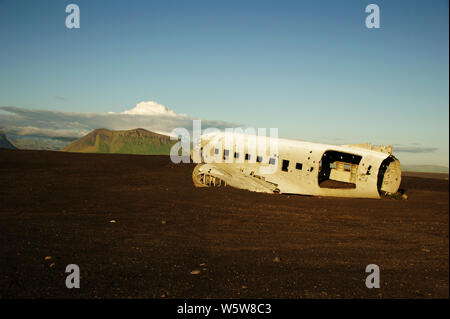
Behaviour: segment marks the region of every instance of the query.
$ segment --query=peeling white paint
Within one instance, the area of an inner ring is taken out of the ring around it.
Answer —
[[[325,196],[371,198],[380,198],[380,194],[385,193],[391,194],[397,192],[401,181],[401,169],[399,161],[392,155],[392,146],[372,146],[370,143],[340,146],[258,136],[255,141],[255,136],[233,133],[233,141],[225,141],[225,132],[202,135],[200,146],[193,152],[199,152],[202,162],[195,167],[192,175],[195,186],[201,187],[212,186],[227,186],[258,192],[295,194]],[[261,147],[262,139],[267,147]],[[269,146],[276,144],[275,150]]]

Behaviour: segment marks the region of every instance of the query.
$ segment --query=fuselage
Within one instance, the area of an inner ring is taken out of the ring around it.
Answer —
[[[401,181],[401,170],[399,161],[381,146],[375,150],[369,145],[356,146],[346,145],[332,145],[236,133],[222,133],[203,134],[201,141],[201,162],[210,163],[232,174],[241,174],[258,177],[274,185],[275,192],[284,193],[327,196],[350,197],[379,198],[381,193],[396,193]]]

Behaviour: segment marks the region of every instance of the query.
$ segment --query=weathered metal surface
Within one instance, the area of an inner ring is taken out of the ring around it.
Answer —
[[[401,181],[401,169],[399,161],[392,155],[392,146],[373,146],[369,143],[352,145],[331,145],[283,139],[275,139],[268,137],[257,137],[249,135],[234,133],[215,133],[202,136],[201,143],[193,154],[200,158],[202,163],[198,164],[193,171],[193,181],[196,186],[230,186],[257,192],[298,194],[307,195],[368,198],[378,198],[385,193],[391,194],[397,192]]]

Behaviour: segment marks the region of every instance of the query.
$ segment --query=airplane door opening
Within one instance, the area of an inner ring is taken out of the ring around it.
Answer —
[[[323,155],[320,164],[320,170],[318,176],[318,183],[321,188],[356,188],[356,176],[359,164],[362,158],[361,156],[337,151],[326,151]]]

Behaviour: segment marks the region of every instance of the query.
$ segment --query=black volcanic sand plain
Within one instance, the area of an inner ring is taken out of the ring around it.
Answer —
[[[403,176],[401,188],[407,190],[408,200],[334,198],[261,194],[229,188],[194,188],[191,178],[193,164],[173,164],[167,156],[83,154],[46,151],[0,150],[0,298],[416,298],[449,298],[449,179]],[[381,269],[381,289],[368,289],[365,285],[365,266],[376,263]],[[81,270],[81,289],[66,289],[67,264],[77,264]]]

